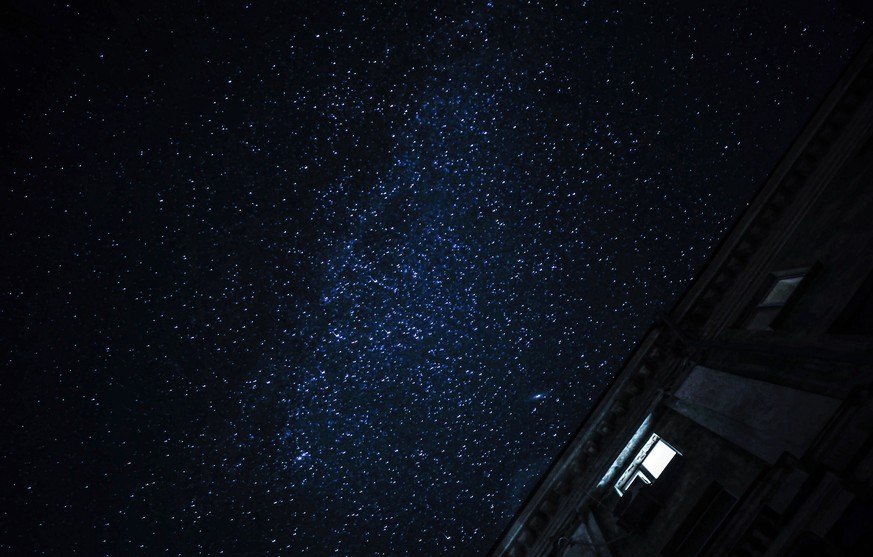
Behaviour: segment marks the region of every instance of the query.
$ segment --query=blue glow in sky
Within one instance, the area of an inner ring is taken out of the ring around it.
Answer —
[[[10,3],[3,35],[4,154],[4,360],[2,416],[8,433],[0,554],[476,556],[486,551],[603,390],[656,313],[670,305],[721,238],[869,31],[869,7],[795,2],[701,6],[698,1],[616,6],[616,2],[527,2],[274,4],[81,7]]]

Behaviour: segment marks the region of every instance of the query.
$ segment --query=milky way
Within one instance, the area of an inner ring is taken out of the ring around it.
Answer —
[[[687,285],[870,31],[871,6],[743,4],[703,9],[693,2],[614,7],[615,2],[522,3],[476,2],[428,9],[420,3],[388,5],[352,3],[318,8],[242,4],[235,8],[142,7],[84,11],[69,7],[9,7],[4,31],[5,181],[3,411],[7,433],[1,546],[8,554],[167,555],[478,555],[487,550],[651,323]]]

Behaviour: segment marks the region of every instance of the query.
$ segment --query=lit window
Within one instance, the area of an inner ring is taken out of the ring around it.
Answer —
[[[622,496],[636,480],[646,484],[650,484],[660,477],[675,456],[681,454],[654,433],[646,443],[616,483],[615,488]]]
[[[649,472],[654,479],[658,478],[677,452],[667,445],[664,441],[659,439],[654,446],[651,451],[642,462],[643,468]]]

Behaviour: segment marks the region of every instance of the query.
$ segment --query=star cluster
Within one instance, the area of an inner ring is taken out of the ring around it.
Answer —
[[[7,433],[0,549],[10,554],[165,555],[473,555],[485,552],[595,401],[658,310],[667,308],[693,276],[869,32],[870,7],[821,3],[701,7],[696,2],[475,3],[342,3],[317,7],[253,2],[220,9],[211,5],[78,8],[72,5],[8,5],[4,45],[4,234],[2,414]]]

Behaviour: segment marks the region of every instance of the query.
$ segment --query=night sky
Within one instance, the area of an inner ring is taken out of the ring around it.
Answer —
[[[671,307],[871,30],[873,3],[859,2],[649,2],[580,1],[546,4],[495,1],[298,3],[103,2],[100,7],[6,0],[0,4],[2,229],[0,417],[4,428],[0,464],[0,554],[9,555],[226,555],[475,556],[489,548],[652,321],[655,312]]]

